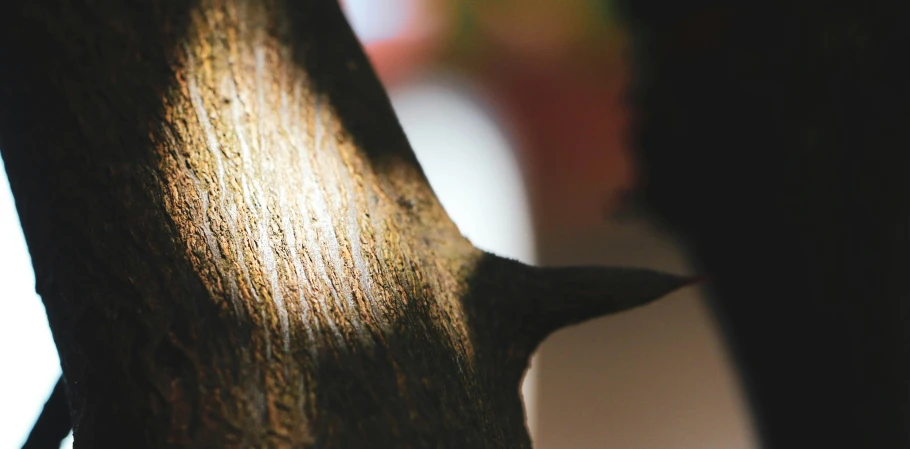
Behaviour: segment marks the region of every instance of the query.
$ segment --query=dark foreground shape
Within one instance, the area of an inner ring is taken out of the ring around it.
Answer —
[[[641,35],[643,72],[640,100],[644,116],[640,142],[650,184],[646,195],[661,217],[688,240],[703,269],[713,275],[713,303],[735,355],[753,406],[760,435],[766,448],[910,448],[910,146],[910,64],[904,63],[910,42],[906,2],[805,1],[737,3],[702,0],[671,5],[647,0],[628,1],[629,13]]]

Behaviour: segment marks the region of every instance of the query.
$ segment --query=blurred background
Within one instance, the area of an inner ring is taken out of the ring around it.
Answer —
[[[464,234],[482,249],[539,265],[618,264],[655,268],[678,273],[693,272],[678,242],[643,215],[634,200],[636,189],[642,184],[628,140],[637,114],[625,102],[629,84],[629,37],[607,0],[341,0],[346,13],[389,92],[402,125],[437,194]],[[697,288],[687,288],[648,307],[560,331],[541,345],[523,386],[528,422],[535,448],[750,449],[757,447],[740,389],[716,327]],[[6,300],[0,303],[0,376],[0,448],[17,448],[27,434],[61,371],[40,300],[34,293],[34,279],[4,172],[0,172],[0,275]]]

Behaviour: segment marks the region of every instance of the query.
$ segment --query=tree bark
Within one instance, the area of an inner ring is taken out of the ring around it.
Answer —
[[[688,282],[684,279],[642,270],[592,268],[548,269],[529,267],[479,251],[460,235],[431,191],[394,116],[388,100],[334,0],[60,1],[6,1],[0,9],[0,146],[61,361],[73,415],[75,448],[232,447],[529,447],[518,387],[531,351],[550,332],[558,327],[643,304]]]

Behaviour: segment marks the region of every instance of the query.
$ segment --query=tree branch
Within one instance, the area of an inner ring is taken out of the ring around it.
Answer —
[[[527,355],[548,331],[590,317],[634,307],[685,283],[681,279],[636,271],[535,269],[484,254],[462,237],[439,203],[416,162],[386,96],[334,0],[272,1],[25,0],[0,4],[0,147],[69,390],[76,448],[420,447],[529,448],[518,386]]]

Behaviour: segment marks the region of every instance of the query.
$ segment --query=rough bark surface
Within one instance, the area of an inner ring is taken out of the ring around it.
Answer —
[[[549,331],[587,318],[640,305],[684,284],[686,280],[642,270],[532,268],[481,252],[460,235],[429,188],[381,88],[335,1],[50,1],[6,1],[0,9],[0,146],[67,381],[77,448],[228,447],[529,447],[518,387],[530,353]]]

